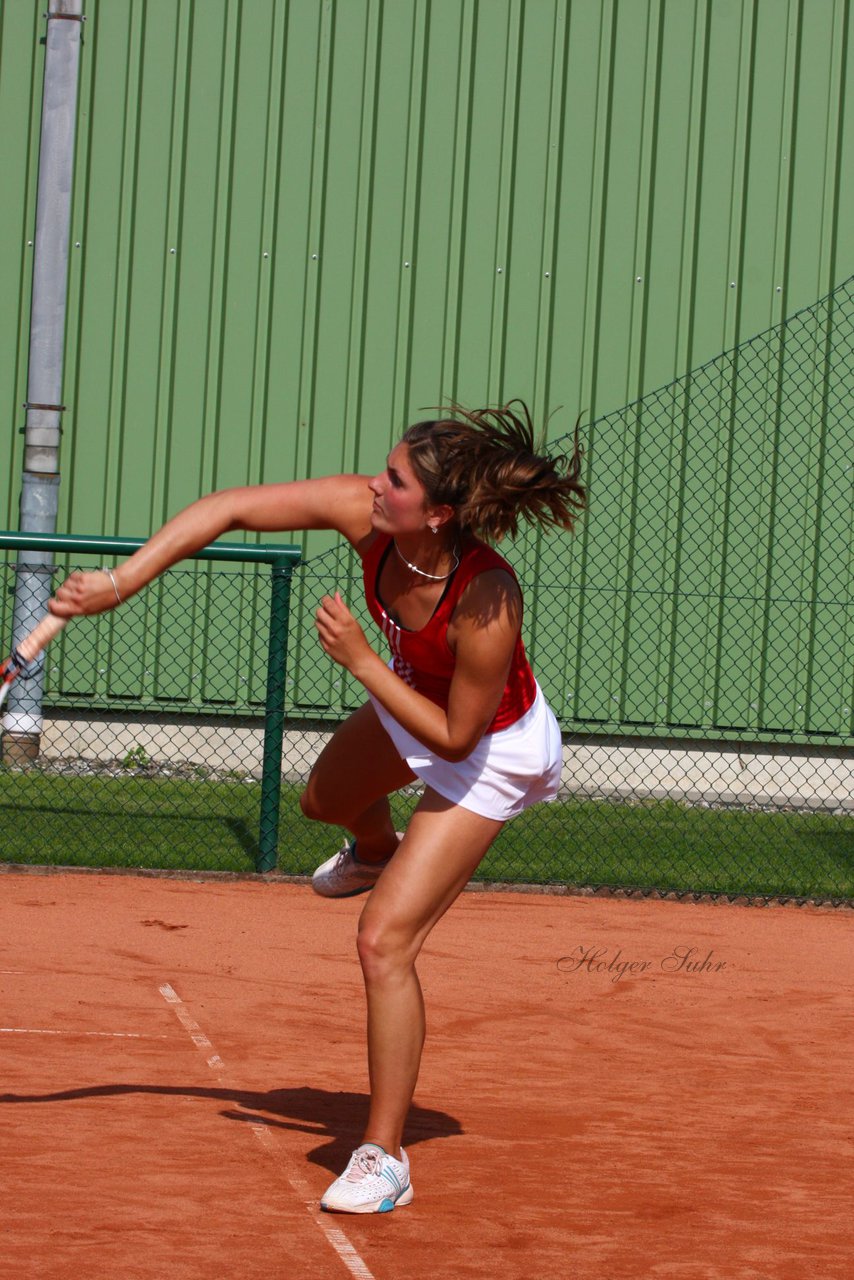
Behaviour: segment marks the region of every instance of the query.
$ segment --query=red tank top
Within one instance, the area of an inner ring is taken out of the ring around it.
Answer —
[[[427,624],[416,632],[401,626],[389,616],[378,594],[378,581],[385,561],[393,546],[390,535],[380,534],[374,540],[362,560],[366,600],[371,615],[386,637],[391,651],[393,669],[405,682],[439,706],[447,708],[451,680],[456,660],[447,642],[448,625],[462,593],[471,580],[482,572],[498,568],[508,572],[516,581],[516,575],[508,563],[493,549],[475,539],[468,539],[463,547],[459,566],[451,576],[440,600]],[[504,692],[496,714],[485,733],[491,733],[514,724],[529,710],[536,696],[536,684],[520,635],[516,643]]]

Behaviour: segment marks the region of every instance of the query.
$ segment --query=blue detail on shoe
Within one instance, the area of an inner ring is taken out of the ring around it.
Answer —
[[[380,1204],[377,1212],[383,1213],[388,1212],[393,1210],[395,1206],[395,1200],[386,1197]]]

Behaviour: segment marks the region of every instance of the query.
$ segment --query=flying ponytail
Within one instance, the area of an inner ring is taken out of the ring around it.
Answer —
[[[580,481],[582,452],[576,425],[572,455],[546,456],[543,443],[536,442],[529,410],[522,400],[512,400],[502,407],[468,410],[452,404],[450,417],[416,423],[401,438],[409,449],[409,460],[432,505],[454,506],[461,530],[494,542],[517,534],[520,520],[571,531],[577,518],[586,505],[586,492]]]

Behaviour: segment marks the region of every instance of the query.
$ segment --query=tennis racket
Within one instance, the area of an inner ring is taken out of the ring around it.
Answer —
[[[39,655],[47,646],[64,628],[69,619],[48,613],[20,643],[0,666],[0,709],[3,706],[12,683],[20,674],[26,679],[36,673],[35,661]]]

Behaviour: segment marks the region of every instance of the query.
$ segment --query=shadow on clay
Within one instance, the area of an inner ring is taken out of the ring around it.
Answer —
[[[361,1140],[368,1113],[369,1097],[364,1093],[334,1092],[305,1086],[257,1091],[230,1090],[226,1087],[188,1087],[138,1084],[106,1084],[37,1095],[1,1094],[0,1104],[57,1103],[89,1098],[106,1098],[137,1094],[191,1097],[215,1100],[231,1104],[240,1110],[225,1109],[220,1112],[224,1119],[316,1135],[321,1142],[307,1154],[309,1161],[336,1174]],[[408,1115],[404,1143],[407,1148],[428,1140],[463,1134],[459,1120],[445,1113],[413,1104]]]

